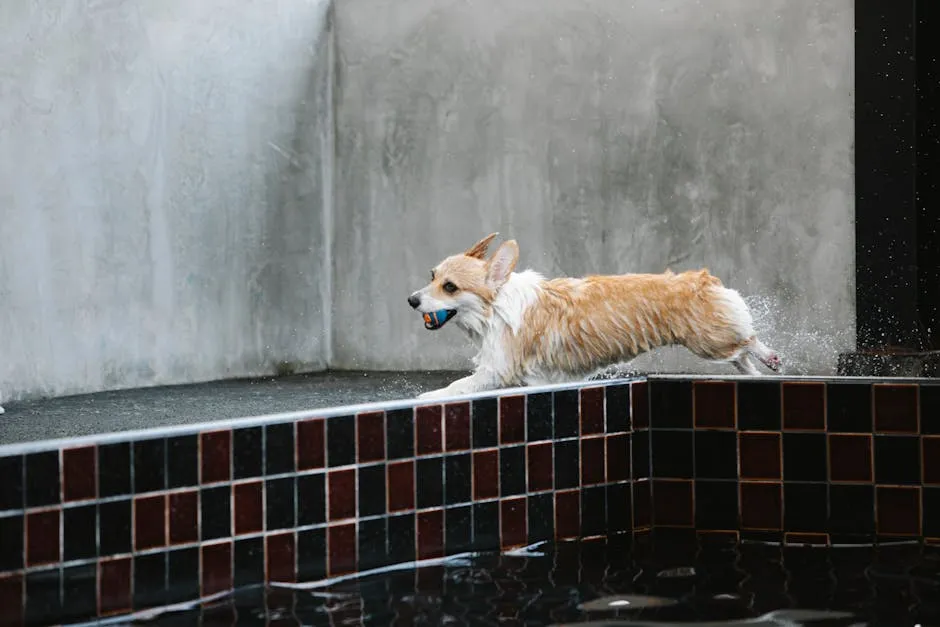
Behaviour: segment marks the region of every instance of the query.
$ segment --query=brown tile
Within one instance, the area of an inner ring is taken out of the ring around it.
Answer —
[[[607,482],[615,482],[630,479],[631,466],[630,447],[630,434],[617,434],[619,435],[608,436],[606,444]]]
[[[444,554],[444,510],[431,510],[417,513],[417,536],[416,540],[417,556],[419,560],[441,558]]]
[[[829,456],[829,475],[830,481],[845,482],[873,482],[873,474],[872,435],[854,435],[828,434]]]
[[[787,430],[825,430],[825,384],[813,382],[782,382],[783,428]]]
[[[200,435],[201,478],[201,483],[205,484],[230,480],[231,474],[231,430],[204,433]]]
[[[251,482],[233,485],[235,535],[263,532],[264,524],[263,485],[260,480]]]
[[[97,496],[97,458],[95,446],[90,446],[62,450],[63,470],[63,497],[66,502],[92,499]]]
[[[415,509],[415,469],[413,461],[390,463],[387,468],[387,482],[388,508],[389,512],[394,512]]]
[[[201,595],[206,596],[231,590],[233,586],[232,563],[232,542],[227,542],[201,546]]]
[[[741,432],[739,436],[739,450],[740,478],[745,479],[782,479],[782,454],[781,433]]]
[[[511,395],[499,397],[499,434],[501,444],[521,443],[525,441],[526,433],[526,427],[525,420],[526,412],[525,395]]]
[[[443,430],[441,405],[419,406],[415,410],[416,420],[416,455],[422,455],[437,454],[442,452],[442,440]]]
[[[328,520],[333,521],[356,517],[356,469],[350,469],[333,471],[328,473]]]
[[[166,546],[166,495],[155,496],[140,497],[134,498],[134,528],[135,548],[139,551]]]
[[[600,484],[605,482],[606,457],[605,446],[605,439],[602,435],[601,437],[589,437],[581,439],[581,481],[582,485]]]
[[[876,432],[894,432],[914,434],[919,432],[917,400],[918,385],[914,384],[874,384],[873,388],[874,406],[874,423]]]
[[[506,499],[500,502],[500,521],[501,547],[504,549],[526,545],[528,539],[527,516],[526,497]]]
[[[580,407],[581,429],[582,435],[598,434],[604,433],[605,429],[604,409],[605,405],[605,391],[603,387],[592,387],[580,389]]]
[[[296,553],[295,537],[293,531],[267,536],[266,540],[267,582],[294,582],[296,578],[295,571]]]
[[[774,482],[740,482],[740,504],[741,526],[742,530],[762,530],[777,531],[782,529],[782,484]]]
[[[649,427],[649,409],[648,386],[646,381],[637,382],[631,383],[631,401],[632,423],[634,429],[644,429]]]
[[[472,464],[473,468],[473,500],[481,500],[499,497],[499,460],[497,451],[473,452]]]
[[[4,608],[5,615],[0,616],[0,625],[7,627],[22,627],[24,618],[24,583],[21,575],[5,575],[0,577],[0,608]]]
[[[534,492],[552,489],[553,485],[553,450],[552,441],[527,445],[527,468],[528,492]]]
[[[51,511],[34,512],[26,515],[26,566],[29,567],[60,562],[60,509]]]
[[[580,490],[571,490],[569,491],[560,491],[555,494],[555,534],[557,539],[568,539],[580,537]]]
[[[470,449],[471,437],[470,404],[466,402],[446,404],[444,409],[445,429],[445,447],[447,451],[457,451]]]
[[[735,384],[731,382],[705,381],[696,381],[693,386],[694,406],[694,426],[698,428],[712,428],[731,429],[735,428]]]
[[[921,532],[921,487],[902,487],[876,486],[876,513],[877,531],[878,535],[901,536],[919,536]]]
[[[652,482],[648,479],[634,481],[632,488],[633,504],[633,522],[635,530],[649,529],[652,524],[652,492],[651,494]]]
[[[298,470],[307,470],[324,468],[326,460],[325,444],[324,419],[316,418],[301,421],[297,423],[297,462]]]
[[[828,546],[830,541],[829,534],[823,533],[806,533],[786,532],[784,538],[785,544],[789,546]]]
[[[682,480],[654,480],[652,486],[653,524],[657,526],[684,527],[690,527],[694,525],[694,506],[693,485],[692,481]]]
[[[132,563],[132,558],[121,558],[98,562],[97,576],[98,580],[98,611],[100,616],[122,613],[131,610],[132,580],[133,582]]]
[[[922,448],[922,453],[923,483],[933,485],[940,485],[940,436],[923,436],[921,440]]]
[[[328,572],[329,576],[335,576],[352,573],[356,570],[357,554],[356,548],[357,540],[356,523],[351,523],[340,525],[330,526],[327,530],[327,540]]]
[[[360,463],[384,460],[386,456],[385,447],[385,412],[368,412],[357,415],[357,447],[358,459]]]
[[[171,544],[179,544],[195,542],[199,540],[199,528],[198,524],[199,500],[197,491],[189,491],[169,494],[169,540]]]

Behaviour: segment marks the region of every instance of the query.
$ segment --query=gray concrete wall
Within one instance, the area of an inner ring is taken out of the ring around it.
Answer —
[[[281,362],[294,362],[304,369],[322,368],[329,358],[329,231],[333,150],[331,26],[328,0],[198,0],[116,0],[112,2],[5,0],[0,5],[0,291],[0,391],[6,399],[269,373]]]
[[[343,0],[337,4],[337,210],[334,232],[334,366],[365,368],[465,367],[471,351],[453,327],[430,335],[404,301],[408,293],[425,283],[430,266],[494,229],[519,240],[524,264],[552,274],[675,270],[706,265],[752,300],[764,340],[782,352],[792,373],[833,372],[838,351],[854,346],[853,141],[853,0],[588,0],[573,3],[566,0]],[[652,370],[726,370],[702,366],[681,350],[669,349],[637,363]]]

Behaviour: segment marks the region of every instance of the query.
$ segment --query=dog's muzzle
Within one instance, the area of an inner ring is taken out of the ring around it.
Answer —
[[[423,317],[426,329],[431,330],[436,330],[441,328],[447,322],[456,315],[457,311],[454,309],[443,309],[433,312],[424,313]]]

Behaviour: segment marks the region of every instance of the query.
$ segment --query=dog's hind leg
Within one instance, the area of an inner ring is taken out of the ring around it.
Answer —
[[[761,374],[752,360],[750,354],[747,352],[742,352],[738,358],[732,361],[733,364],[740,373],[751,376],[760,376]]]
[[[746,347],[747,352],[755,356],[766,366],[774,372],[779,372],[782,365],[781,360],[777,353],[764,344],[759,339],[755,338]]]

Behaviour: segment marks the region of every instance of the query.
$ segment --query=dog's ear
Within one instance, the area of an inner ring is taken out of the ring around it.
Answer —
[[[493,239],[499,234],[497,233],[491,233],[491,234],[483,238],[464,253],[465,256],[481,259],[485,258],[488,248]]]
[[[497,288],[503,285],[509,277],[515,267],[519,257],[519,247],[515,240],[509,240],[500,245],[487,264],[487,273],[486,277],[487,283],[491,288]]]

